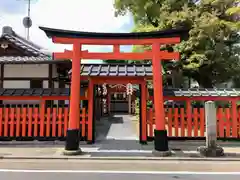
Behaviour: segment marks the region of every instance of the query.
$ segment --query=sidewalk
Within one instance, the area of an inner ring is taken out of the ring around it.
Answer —
[[[204,145],[204,141],[170,141],[169,146],[173,155],[170,157],[157,157],[153,156],[152,152],[153,148],[153,143],[149,141],[148,145],[140,145],[137,141],[131,140],[104,140],[106,141],[98,142],[93,145],[88,145],[83,143],[79,144],[83,152],[83,155],[75,156],[67,156],[61,155],[64,147],[64,142],[19,142],[15,141],[7,142],[0,142],[0,158],[3,159],[80,159],[104,159],[108,160],[112,159],[123,160],[137,160],[141,159],[146,160],[150,159],[153,160],[203,160],[228,160],[240,161],[240,143],[232,142],[218,142],[224,148],[225,156],[218,158],[209,158],[201,157],[196,150],[198,146]]]

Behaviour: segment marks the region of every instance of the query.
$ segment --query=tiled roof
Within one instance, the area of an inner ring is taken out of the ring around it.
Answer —
[[[12,29],[11,27],[5,26],[7,27],[3,27],[3,30],[1,38],[5,38],[8,41],[12,43],[16,46],[21,48],[32,55],[33,56],[48,56],[45,53],[41,52],[41,47],[37,45],[30,41],[29,41],[15,33]]]
[[[221,96],[232,96],[237,97],[235,96],[240,96],[240,89],[227,89],[221,88],[213,89],[215,88],[210,89],[200,88],[193,88],[189,89],[185,88],[186,89],[164,89],[163,95],[166,96],[173,96],[182,97],[187,96],[185,97],[208,96],[214,97]],[[149,92],[152,96],[153,92],[153,89],[152,91],[149,91]]]
[[[222,89],[218,88],[220,89],[164,89],[163,91],[163,95],[167,97],[171,97],[175,96],[176,97],[186,97],[203,96],[201,97],[208,96],[213,97],[220,96],[224,97],[231,96],[233,97],[240,96],[240,89]],[[66,88],[50,89],[51,88],[39,89],[31,89],[27,88],[15,89],[6,89],[2,88],[1,90],[0,88],[0,96],[69,96],[70,94],[70,89]],[[150,94],[152,93],[151,91]]]
[[[82,64],[81,69],[81,75],[84,76],[152,76],[152,65],[150,64]],[[71,70],[69,73],[71,74]]]
[[[34,89],[25,88],[17,89],[9,89],[3,88],[1,89],[0,90],[0,96],[69,96],[70,92],[69,89],[62,88],[54,89],[49,88],[41,89],[42,88]]]
[[[53,60],[49,57],[45,56],[46,57],[40,56],[29,56],[31,57],[26,56],[20,57],[22,56],[0,56],[0,64],[25,64],[23,63],[29,64],[34,63],[38,64],[43,63],[54,63],[61,62],[65,61],[66,62],[65,60]]]

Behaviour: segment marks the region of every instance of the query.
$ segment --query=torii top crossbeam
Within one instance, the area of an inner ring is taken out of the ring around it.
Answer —
[[[38,27],[45,32],[48,37],[52,38],[52,39],[54,43],[71,44],[73,43],[73,38],[74,40],[78,39],[79,43],[91,45],[115,45],[113,44],[122,45],[145,45],[149,44],[150,45],[154,43],[155,42],[157,42],[161,44],[172,43],[178,43],[179,39],[179,37],[184,38],[187,34],[188,30],[184,29],[176,29],[161,31],[144,32],[126,33],[106,33],[92,32],[72,31],[68,30],[56,29],[44,27]],[[175,42],[171,42],[174,38],[174,37],[178,37],[176,38],[175,38]]]
[[[174,59],[179,59],[179,52],[174,52],[160,51],[161,44],[175,44],[180,42],[182,37],[186,35],[188,31],[183,29],[179,30],[173,30],[149,32],[127,33],[107,33],[85,32],[81,32],[48,28],[44,27],[39,28],[44,31],[48,37],[50,37],[54,43],[69,44],[73,44],[73,50],[62,53],[54,53],[54,59],[72,59],[72,71],[71,86],[69,130],[68,131],[66,149],[70,150],[78,148],[78,144],[72,145],[70,138],[77,138],[79,118],[80,74],[80,59],[95,59],[130,60],[140,60],[151,59],[152,61],[154,94],[156,127],[155,132],[155,150],[160,151],[164,151],[168,150],[167,133],[165,129],[165,115],[163,103],[162,77],[161,60]],[[113,45],[113,52],[107,53],[100,53],[84,51],[81,51],[82,45]],[[120,52],[120,45],[152,45],[152,51],[142,52]],[[141,84],[143,91],[142,104],[143,108],[141,112],[143,118],[142,122],[146,122],[146,84]],[[92,116],[93,112],[91,107],[93,103],[93,98],[89,98],[89,103],[90,106],[89,111],[88,122],[89,128],[92,124]],[[93,83],[90,78],[89,83],[89,91],[88,96],[93,97]],[[142,136],[146,140],[146,134]],[[70,139],[68,141],[68,135]],[[89,131],[91,137],[90,129]]]
[[[185,37],[187,30],[180,29],[180,30],[175,29],[173,30],[160,31],[148,32],[126,33],[104,33],[90,32],[72,31],[59,29],[55,29],[43,27],[39,28],[44,31],[48,37],[50,37],[54,43],[67,44],[71,44],[78,43],[84,45],[113,45],[113,53],[100,53],[84,51],[81,52],[81,59],[93,59],[112,60],[116,59],[127,60],[131,59],[132,60],[137,60],[152,59],[152,52],[148,51],[149,52],[144,52],[126,53],[120,52],[120,45],[151,45],[155,43],[162,44],[175,44],[180,42],[181,38]],[[179,59],[179,54],[174,52],[170,52],[162,51],[161,54],[158,54],[160,59],[164,60],[165,59]],[[71,51],[66,50],[64,53],[54,53],[53,55],[54,59],[71,59],[72,55]]]

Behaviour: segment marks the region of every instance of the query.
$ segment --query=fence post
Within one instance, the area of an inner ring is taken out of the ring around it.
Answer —
[[[216,115],[217,111],[216,112],[215,102],[211,101],[207,101],[206,103],[205,101],[205,113],[206,131],[206,145],[204,146],[199,147],[198,150],[200,153],[200,154],[205,156],[212,157],[223,156],[224,154],[223,148],[217,145],[217,119]]]

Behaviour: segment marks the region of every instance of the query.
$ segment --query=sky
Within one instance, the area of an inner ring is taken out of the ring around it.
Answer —
[[[133,26],[133,22],[131,17],[129,14],[125,16],[119,17],[114,17],[113,0],[32,0],[31,7],[31,17],[33,24],[30,30],[30,40],[46,49],[48,51],[62,51],[65,49],[71,49],[73,46],[60,45],[56,45],[52,43],[51,39],[47,38],[43,31],[42,31],[37,27],[42,26],[63,29],[80,31],[103,32],[130,32]],[[27,15],[27,0],[0,0],[0,27],[7,26],[11,26],[15,32],[24,37],[25,37],[26,33],[25,29],[22,23],[23,18]],[[95,46],[87,46],[82,49],[97,52],[107,52],[111,51],[111,47]],[[129,51],[129,47],[123,47],[122,51]]]

